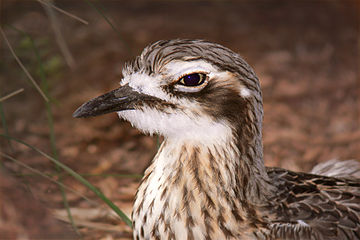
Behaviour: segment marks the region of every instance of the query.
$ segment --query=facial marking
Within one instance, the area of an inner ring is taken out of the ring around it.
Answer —
[[[196,114],[189,110],[185,111],[178,109],[171,113],[165,113],[149,107],[145,107],[140,110],[123,111],[117,112],[119,117],[128,121],[134,125],[137,128],[149,134],[159,133],[168,138],[181,139],[211,141],[228,141],[224,138],[232,137],[231,128],[223,121],[213,121],[212,117]],[[195,130],[197,134],[193,134]]]
[[[203,60],[185,61],[177,60],[176,60],[169,62],[165,67],[166,71],[169,76],[172,76],[174,80],[180,79],[182,76],[187,75],[192,73],[201,72],[205,74],[207,74],[219,72],[214,66],[209,63]]]
[[[134,91],[153,96],[172,103],[183,103],[182,99],[175,99],[161,87],[172,83],[176,83],[178,81],[184,76],[196,73],[200,73],[206,76],[206,79],[204,83],[198,86],[192,87],[181,86],[180,84],[175,84],[175,91],[188,92],[199,92],[207,85],[207,81],[214,80],[226,83],[227,80],[233,77],[232,73],[225,71],[221,71],[206,61],[200,59],[191,61],[175,60],[168,63],[162,68],[161,72],[157,72],[151,75],[141,72],[137,72],[130,74],[125,74],[120,84],[121,86],[128,84]]]
[[[232,136],[230,130],[222,120],[213,118],[205,113],[206,109],[202,109],[200,100],[196,97],[192,98],[192,93],[201,92],[210,82],[215,83],[211,86],[217,88],[222,88],[234,91],[240,96],[244,97],[248,97],[252,94],[248,89],[243,86],[235,74],[228,71],[221,70],[207,61],[200,59],[187,61],[181,60],[173,60],[162,66],[160,71],[147,74],[142,71],[129,74],[124,74],[124,77],[120,84],[123,85],[127,84],[135,91],[158,98],[168,103],[172,103],[176,108],[154,108],[154,106],[145,104],[140,106],[134,110],[118,112],[119,117],[131,122],[134,126],[144,132],[152,134],[157,133],[169,138],[174,138],[179,137],[189,139],[199,138],[213,141],[217,141],[216,137]],[[200,73],[207,77],[203,84],[192,86],[187,86],[179,83],[182,77],[196,73]],[[186,92],[189,94],[185,97],[179,97],[175,92]],[[165,86],[174,85],[173,92]],[[196,128],[196,134],[193,133]]]
[[[162,84],[167,84],[162,81],[162,79],[160,75],[158,75],[150,76],[144,73],[141,73],[137,72],[139,73],[134,73],[130,75],[124,76],[124,77],[120,83],[121,86],[128,84],[134,91],[156,97],[163,100],[168,101],[170,100],[170,97],[161,87]]]

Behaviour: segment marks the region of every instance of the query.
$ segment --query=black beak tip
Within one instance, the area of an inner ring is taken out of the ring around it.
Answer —
[[[72,115],[75,118],[83,118],[96,116],[118,111],[127,110],[133,109],[132,103],[136,98],[139,94],[135,92],[127,85],[116,89],[97,97],[86,102],[77,109],[75,111]]]
[[[94,99],[87,102],[86,102],[76,109],[72,115],[75,118],[84,118],[98,115],[100,114],[96,114],[97,106],[96,102],[97,103]]]
[[[78,108],[72,115],[74,118],[81,118],[81,114]]]
[[[85,112],[83,106],[82,106],[78,108],[77,108],[72,115],[74,118],[82,118],[87,117],[86,114],[86,110]]]

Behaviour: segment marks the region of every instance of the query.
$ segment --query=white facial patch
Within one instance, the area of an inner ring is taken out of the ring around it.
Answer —
[[[120,83],[121,86],[128,84],[134,91],[156,97],[163,100],[168,101],[170,100],[170,96],[165,92],[163,90],[161,87],[162,82],[161,80],[161,76],[150,76],[144,73],[134,73],[132,74],[124,77]]]
[[[212,75],[220,73],[214,66],[207,62],[203,60],[188,61],[184,61],[176,60],[177,61],[172,61],[165,66],[168,75],[173,76],[174,80],[180,79],[183,76],[193,73],[201,72],[206,74],[210,77]]]
[[[225,140],[232,136],[231,128],[223,121],[216,122],[207,114],[202,112],[201,106],[194,100],[187,98],[176,97],[169,94],[162,87],[179,80],[183,76],[194,73],[203,73],[207,75],[207,81],[214,81],[218,82],[219,86],[229,84],[228,80],[235,78],[230,72],[224,71],[220,71],[211,64],[203,60],[186,61],[174,60],[165,65],[159,73],[155,73],[150,75],[140,72],[133,73],[128,75],[125,74],[123,79],[120,84],[123,85],[128,84],[134,91],[156,97],[168,103],[174,104],[177,108],[159,109],[143,106],[139,109],[122,111],[118,112],[119,117],[128,121],[134,126],[143,132],[152,134],[156,133],[162,135],[167,138],[193,140],[197,140],[215,142]],[[244,96],[250,96],[249,90],[245,88],[241,91]],[[181,91],[181,85],[177,91]],[[192,91],[183,91],[187,93]],[[175,92],[177,87],[175,84]],[[192,87],[185,87],[190,89]]]
[[[221,76],[225,73],[219,71],[209,63],[203,60],[187,61],[176,60],[166,64],[161,72],[150,76],[147,74],[140,72],[133,73],[128,76],[125,71],[124,74],[125,75],[120,84],[121,85],[129,84],[129,86],[139,93],[143,93],[169,102],[173,102],[171,98],[161,87],[162,85],[166,85],[171,83],[171,81],[166,83],[164,79],[170,79],[173,81],[178,81],[182,77],[189,74],[196,73],[204,73],[210,78],[217,76]],[[203,88],[189,87],[185,87],[179,85],[174,88],[182,91],[189,92],[196,92],[201,90]],[[163,77],[167,75],[167,78]]]
[[[192,112],[186,113],[180,110],[175,110],[171,113],[166,113],[159,110],[147,107],[140,110],[131,110],[118,112],[119,117],[128,121],[135,127],[144,132],[152,134],[157,133],[162,135],[167,138],[178,140],[191,140],[208,141],[212,142],[217,141],[227,141],[232,135],[231,128],[224,122],[215,122],[209,117],[205,115],[193,114]]]

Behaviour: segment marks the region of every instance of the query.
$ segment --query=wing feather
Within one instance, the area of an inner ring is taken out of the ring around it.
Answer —
[[[350,178],[339,178],[323,176],[306,173],[299,173],[277,168],[268,168],[268,174],[272,182],[278,183],[278,187],[279,191],[274,198],[269,201],[275,203],[271,206],[268,206],[266,211],[270,222],[272,236],[276,239],[335,239],[360,239],[360,179]]]

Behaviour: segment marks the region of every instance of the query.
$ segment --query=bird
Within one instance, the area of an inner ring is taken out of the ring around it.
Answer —
[[[163,136],[163,141],[150,165],[146,170],[137,191],[132,212],[133,238],[137,240],[150,239],[186,239],[190,240],[231,239],[292,239],[311,240],[360,239],[360,165],[356,160],[342,161],[335,160],[319,167],[310,173],[292,171],[264,165],[262,136],[263,109],[260,82],[251,66],[238,54],[222,45],[204,40],[180,39],[158,41],[147,46],[138,57],[124,66],[120,87],[84,103],[72,115],[77,118],[88,117],[114,112],[145,134],[157,134]]]

